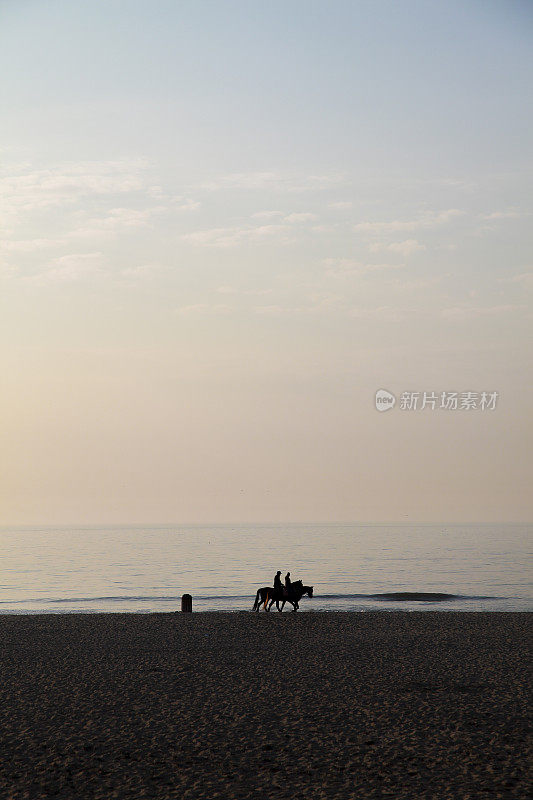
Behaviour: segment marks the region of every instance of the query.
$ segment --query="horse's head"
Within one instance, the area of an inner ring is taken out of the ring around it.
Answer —
[[[300,580],[294,581],[292,584],[293,587],[298,587],[303,588],[303,583],[301,579]]]
[[[308,597],[312,598],[313,596],[313,586],[305,586],[307,587],[303,587],[306,592]]]

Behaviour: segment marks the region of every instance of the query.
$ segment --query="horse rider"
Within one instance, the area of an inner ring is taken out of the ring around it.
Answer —
[[[281,579],[281,572],[279,569],[274,579],[274,590],[283,593],[283,587]]]
[[[285,588],[284,593],[286,597],[289,597],[291,592],[291,587],[292,585],[290,577],[290,572],[287,572],[286,576],[285,577]]]

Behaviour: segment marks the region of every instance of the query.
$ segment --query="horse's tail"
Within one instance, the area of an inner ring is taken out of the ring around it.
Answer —
[[[259,606],[260,594],[260,589],[258,589],[253,607],[252,611],[253,610],[254,611],[258,610]]]

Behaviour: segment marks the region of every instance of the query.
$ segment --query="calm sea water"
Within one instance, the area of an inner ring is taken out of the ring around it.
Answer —
[[[250,611],[258,587],[272,584],[277,569],[314,587],[314,599],[302,599],[301,611],[434,610],[485,611],[533,611],[532,582],[531,525],[381,525],[377,524],[293,525],[268,525],[51,528],[0,528],[0,613],[126,612],[174,611],[180,608],[180,597],[185,591],[193,595],[193,610]],[[450,596],[443,600],[398,601],[382,596],[399,592],[442,593]]]

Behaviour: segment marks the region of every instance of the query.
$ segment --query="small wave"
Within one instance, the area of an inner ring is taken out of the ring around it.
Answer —
[[[445,593],[431,592],[389,592],[385,593],[365,594],[339,594],[315,595],[316,599],[329,600],[341,599],[344,600],[365,600],[390,601],[417,601],[436,602],[458,600],[478,600],[501,599],[508,599],[501,597],[496,598],[492,596],[475,596]]]
[[[109,602],[181,602],[181,596],[155,596],[147,595],[135,596],[125,595],[123,596],[104,596],[82,597],[51,598],[45,597],[20,600],[1,600],[0,605],[13,605],[33,603],[54,604],[63,604],[86,603]],[[194,594],[194,597],[199,600],[249,600],[252,594],[248,595],[200,595]]]
[[[80,597],[58,598],[33,598],[21,600],[4,600],[0,601],[3,604],[11,604],[44,603],[54,604],[69,603],[89,603],[105,601],[106,602],[125,602],[134,601],[138,602],[151,601],[163,601],[175,602],[180,601],[181,596],[98,596],[96,597]]]
[[[393,592],[366,594],[315,594],[313,599],[317,601],[345,601],[350,600],[392,602],[432,602],[478,600],[492,600],[513,599],[508,597],[480,596],[433,592],[416,592]],[[17,600],[1,600],[0,605],[16,605],[39,604],[48,605],[75,604],[82,603],[86,604],[107,603],[180,603],[181,595],[172,596],[132,595],[119,595],[117,596],[68,597],[55,598],[45,597]],[[243,595],[205,595],[193,593],[193,597],[198,601],[230,601],[247,602],[255,596],[253,592]]]
[[[458,599],[462,596],[454,594],[429,592],[392,592],[390,593],[386,593],[371,595],[372,599],[387,601],[431,601],[438,602]]]

